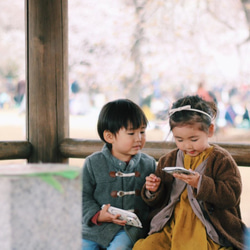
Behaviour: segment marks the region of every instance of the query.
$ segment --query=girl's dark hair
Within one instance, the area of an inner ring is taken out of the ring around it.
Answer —
[[[215,118],[217,114],[217,107],[215,103],[213,102],[207,102],[197,95],[193,95],[195,96],[187,96],[180,99],[173,103],[171,109],[178,108],[183,106],[190,105],[192,109],[195,109],[203,111],[212,117],[210,118],[205,114],[199,112],[193,111],[184,110],[178,111],[173,114],[169,117],[169,120],[170,130],[177,126],[190,125],[194,125],[192,124],[199,123],[200,125],[200,130],[204,131],[208,131],[208,129],[212,122]]]
[[[97,126],[98,133],[100,138],[105,142],[106,142],[103,136],[103,132],[108,129],[111,133],[116,134],[123,127],[127,129],[132,124],[133,129],[137,129],[143,125],[147,126],[148,121],[144,113],[140,107],[136,104],[130,100],[126,99],[117,99],[119,100],[111,101],[104,105],[99,115]]]

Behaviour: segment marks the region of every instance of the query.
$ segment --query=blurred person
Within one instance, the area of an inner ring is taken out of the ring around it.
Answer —
[[[245,110],[243,116],[243,120],[245,120],[249,121],[250,120],[249,117],[249,112],[247,107],[245,104]]]
[[[217,103],[217,101],[215,95],[211,92],[206,90],[204,86],[204,83],[202,82],[200,82],[198,86],[197,95],[199,96],[204,100],[209,102],[213,102]]]
[[[71,91],[73,94],[77,94],[80,90],[80,87],[78,81],[77,82],[76,80],[72,82],[71,85]]]
[[[225,118],[227,125],[234,127],[235,127],[235,119],[237,115],[237,114],[234,109],[232,104],[230,102],[226,109],[225,116]]]
[[[18,106],[20,106],[23,100],[24,94],[25,96],[26,86],[26,81],[24,80],[20,80],[19,82],[18,80],[17,86],[16,93],[14,97],[14,100]]]
[[[3,93],[0,93],[0,108],[5,108],[9,106],[10,106],[11,102],[11,98],[10,95],[5,92],[1,92]]]
[[[250,123],[249,112],[246,104],[244,107],[244,112],[242,116],[242,120],[241,127],[244,128],[248,128],[246,129],[250,128]]]

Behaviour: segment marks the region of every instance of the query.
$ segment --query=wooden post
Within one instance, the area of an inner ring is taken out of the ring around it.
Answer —
[[[40,1],[34,0],[26,0],[26,41],[27,56],[26,60],[27,66],[27,138],[33,147],[31,155],[27,161],[31,163],[42,162],[62,162],[66,163],[67,159],[63,157],[60,153],[58,145],[63,138],[68,137],[69,131],[68,91],[68,2],[65,0],[44,0]]]

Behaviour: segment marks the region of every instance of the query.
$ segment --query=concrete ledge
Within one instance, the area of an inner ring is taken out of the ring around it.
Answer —
[[[31,165],[22,165],[13,167],[11,172],[11,166],[6,166],[4,175],[1,171],[4,167],[0,168],[0,222],[1,227],[0,234],[0,250],[11,250],[15,249],[22,250],[67,250],[72,249],[76,250],[81,249],[81,178],[80,171],[67,165],[53,164],[33,164]],[[68,178],[61,175],[65,170],[78,171],[78,176],[73,178]],[[33,172],[31,176],[28,174],[12,174],[17,169],[22,170],[22,167],[25,173],[29,168]],[[6,167],[10,167],[10,171],[9,176],[6,172]]]

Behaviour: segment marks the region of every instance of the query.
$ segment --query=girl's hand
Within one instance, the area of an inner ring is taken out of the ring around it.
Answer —
[[[198,172],[194,172],[194,175],[190,174],[192,175],[182,174],[175,173],[172,175],[176,178],[181,180],[185,182],[189,185],[195,188],[199,187],[198,186],[199,178],[200,178],[200,174]]]
[[[155,175],[154,174],[150,174],[150,175],[146,177],[146,181],[145,186],[146,184],[146,189],[152,192],[156,192],[158,189],[161,182],[161,179]]]
[[[119,214],[113,215],[112,214],[108,212],[108,208],[110,207],[110,204],[108,204],[104,206],[100,212],[99,217],[98,215],[97,221],[101,223],[104,222],[109,222],[123,226],[125,226],[126,222],[125,220],[121,220],[119,219],[120,215]]]

